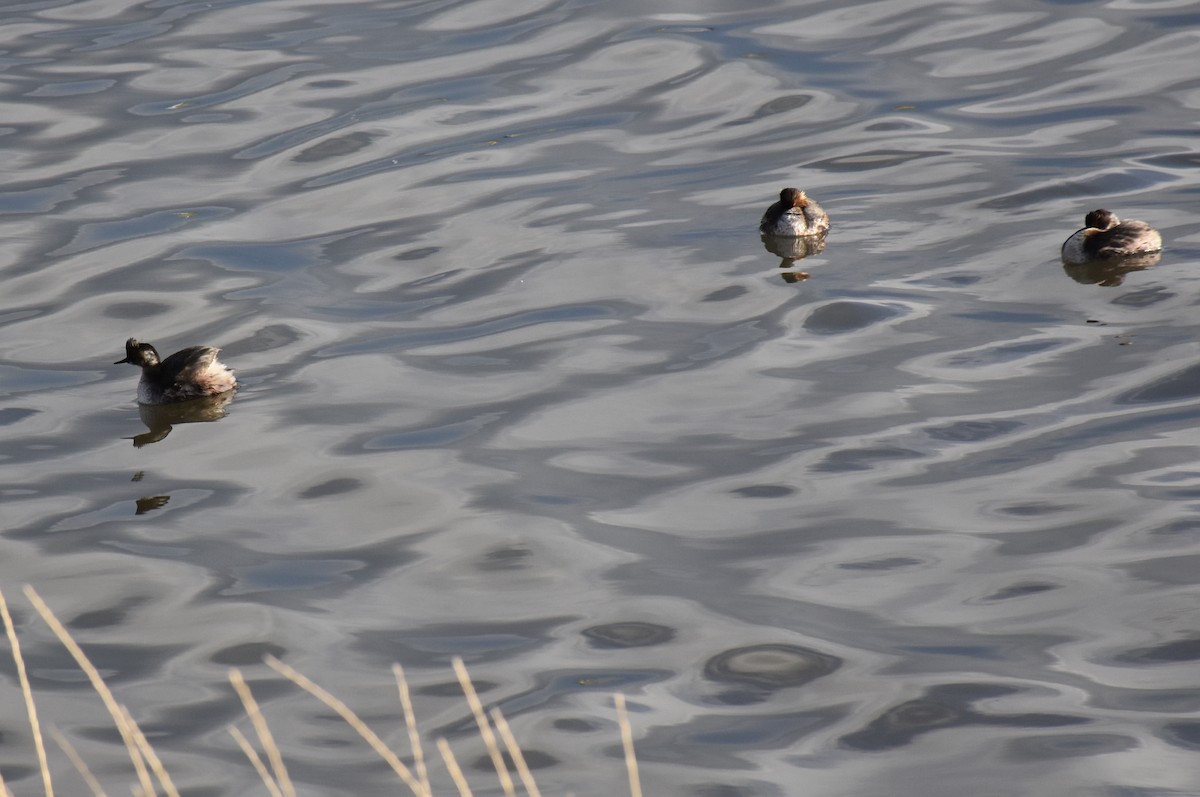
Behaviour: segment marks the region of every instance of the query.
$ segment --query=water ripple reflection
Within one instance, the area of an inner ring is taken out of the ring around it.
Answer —
[[[239,794],[258,787],[223,728],[243,715],[225,682],[227,666],[246,668],[303,788],[369,794],[395,787],[369,750],[258,666],[263,652],[287,660],[386,728],[398,728],[390,663],[405,665],[431,732],[475,743],[447,663],[466,657],[485,701],[504,708],[548,792],[609,794],[620,785],[607,693],[628,692],[648,789],[662,795],[882,794],[1195,793],[1198,545],[1200,349],[1195,321],[1198,169],[1195,11],[1184,1],[953,6],[929,0],[705,4],[704,8],[537,0],[44,2],[10,3],[0,34],[5,185],[0,193],[0,470],[0,582],[35,582],[148,728],[185,791]],[[239,375],[236,402],[192,410],[137,408],[129,375],[107,363],[130,335],[175,348],[210,341]],[[56,649],[28,629],[28,608],[16,608],[41,707],[106,778],[125,752]],[[1058,248],[1095,206],[1155,223],[1167,244],[1161,257],[1063,268]],[[784,185],[819,196],[834,225],[822,240],[764,240],[755,225]],[[28,731],[8,723],[0,766],[11,783],[33,778]],[[478,748],[462,755],[474,780],[491,766]]]

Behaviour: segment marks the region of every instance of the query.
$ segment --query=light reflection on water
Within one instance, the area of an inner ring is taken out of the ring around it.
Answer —
[[[231,664],[253,672],[299,783],[371,794],[392,778],[316,707],[271,683],[256,662],[269,651],[320,681],[385,727],[399,720],[386,669],[399,660],[418,686],[418,713],[457,741],[471,730],[447,671],[452,655],[465,656],[485,697],[512,718],[546,791],[607,794],[622,784],[607,694],[629,693],[647,785],[660,794],[923,794],[1195,791],[1195,623],[1198,375],[1194,306],[1197,36],[1186,3],[961,7],[915,1],[844,6],[712,4],[652,14],[636,4],[517,3],[42,2],[6,9],[3,106],[0,388],[4,585],[33,581],[97,659],[189,788],[239,794],[256,788],[223,729],[242,715],[223,681]],[[236,399],[192,416],[139,412],[129,369],[107,366],[131,334],[166,349],[215,344],[240,376]],[[1057,250],[1090,208],[1154,221],[1168,244],[1160,263],[1064,270]],[[53,645],[39,639],[30,656],[42,707],[108,775],[123,753]],[[830,212],[834,225],[820,252],[773,249],[755,230],[761,212],[787,184],[803,187]],[[1,767],[17,782],[34,762],[26,728],[12,711]]]

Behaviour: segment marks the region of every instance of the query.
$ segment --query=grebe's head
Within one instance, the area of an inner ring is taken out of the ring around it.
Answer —
[[[783,189],[780,193],[780,200],[785,207],[804,207],[809,203],[803,190],[789,187]]]
[[[153,367],[159,363],[159,357],[155,348],[149,343],[140,342],[133,338],[129,338],[126,343],[126,357],[113,364],[127,363],[143,367]]]
[[[1120,223],[1116,214],[1106,209],[1096,209],[1089,213],[1085,218],[1085,227],[1106,230],[1116,226]]]

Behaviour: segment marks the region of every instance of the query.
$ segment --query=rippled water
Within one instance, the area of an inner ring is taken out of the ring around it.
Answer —
[[[390,2],[39,0],[8,3],[0,30],[2,97],[0,416],[0,578],[15,606],[43,713],[67,733],[114,791],[124,791],[129,766],[99,703],[15,590],[31,581],[65,619],[191,794],[263,794],[224,727],[244,716],[224,678],[230,665],[246,668],[304,793],[393,793],[394,778],[333,716],[257,663],[270,651],[336,692],[396,741],[403,738],[388,666],[406,666],[428,732],[450,734],[483,794],[486,768],[448,667],[464,656],[486,700],[509,715],[546,792],[607,795],[624,789],[610,692],[629,695],[646,789],[654,795],[1158,795],[1198,793],[1200,482],[1197,199],[1200,194],[1200,17],[1189,1],[776,3]],[[217,344],[243,383],[232,403],[182,417],[138,412],[133,368],[111,365],[131,334],[167,349]],[[1057,249],[1095,206],[1154,222],[1167,244],[1160,264],[1130,273],[1062,268]],[[783,185],[803,186],[834,218],[825,250],[800,261],[764,246],[754,227]],[[22,790],[36,789],[33,750],[10,663],[4,663],[3,776]]]

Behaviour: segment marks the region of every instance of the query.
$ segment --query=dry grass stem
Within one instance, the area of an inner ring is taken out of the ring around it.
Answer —
[[[134,721],[127,707],[122,705],[121,707],[123,715],[138,746],[139,750],[146,760],[168,797],[179,797],[179,794],[165,768],[138,725]]]
[[[96,669],[63,625],[31,586],[25,584],[23,591],[43,620],[76,661],[77,666],[87,675],[92,686],[101,699],[121,734],[131,761],[134,767],[143,793],[149,797],[156,794],[148,771],[127,723],[125,717],[112,694]]]
[[[157,797],[157,792],[154,787],[146,761],[135,739],[133,731],[130,725],[130,718],[126,716],[123,707],[116,705],[118,714],[113,716],[114,722],[120,732],[128,754],[138,776],[138,788],[134,789],[135,793],[140,787],[140,793],[148,797]],[[99,678],[98,670],[96,677]]]
[[[235,741],[246,756],[273,797],[284,797],[271,774],[256,751],[241,731],[231,724],[228,729]]]
[[[493,708],[490,714],[491,719],[498,731],[515,766],[525,788],[530,797],[542,797],[518,743],[510,727],[499,708]]]
[[[66,755],[91,791],[94,797],[107,797],[103,788],[83,759],[67,738],[52,725],[48,730],[52,738]]]
[[[157,797],[156,778],[166,797],[180,796],[164,764],[127,708],[118,704],[101,675],[64,626],[32,587],[25,585],[24,594],[74,660],[104,704],[122,738],[138,779],[131,792],[142,797]],[[401,666],[394,663],[393,668],[416,775],[353,710],[322,687],[273,656],[265,656],[265,663],[339,715],[396,773],[416,797],[433,797],[426,757],[417,725],[409,686]],[[506,797],[516,797],[516,788],[497,738],[497,733],[529,797],[541,797],[540,790],[508,722],[498,707],[486,714],[461,657],[453,657],[453,668]],[[229,731],[272,797],[296,797],[296,792],[279,749],[262,712],[241,672],[232,668],[228,677],[255,731],[262,755],[241,731],[231,725]],[[55,797],[46,748],[19,640],[4,596],[0,592],[0,614],[10,646],[36,748],[45,797]],[[614,698],[629,781],[630,797],[643,797],[625,698],[619,692]],[[52,726],[46,730],[71,761],[94,797],[107,797],[100,783],[68,739]],[[447,740],[439,737],[435,745],[461,797],[472,797],[472,790]],[[0,776],[0,797],[13,796]]]
[[[239,670],[231,669],[228,676],[250,719],[260,743],[266,753],[274,774],[273,778],[282,793],[283,797],[295,797],[296,793],[278,747],[257,703]]]
[[[484,713],[483,708],[468,674],[464,663],[460,657],[455,656],[452,661],[455,672],[475,719],[482,738],[488,751],[506,797],[515,797],[515,786],[505,764],[494,734]]]
[[[422,789],[422,785],[413,775],[411,771],[365,722],[342,701],[294,669],[272,656],[268,655],[263,658],[269,666],[318,699],[335,712],[362,737],[383,760],[387,762],[417,797],[424,797],[425,793]]]
[[[468,783],[448,743],[445,738],[437,738],[437,747],[458,790],[461,797],[473,797]]]
[[[35,745],[38,760],[42,776],[44,790],[46,797],[53,797],[53,786],[38,716],[20,645],[8,607],[2,592],[0,592],[0,611],[11,648],[11,653],[17,672]]]
[[[423,747],[417,727],[408,684],[401,665],[393,663],[393,672],[397,685],[416,770],[416,776],[422,787],[423,793],[428,797],[432,797],[432,792],[429,781],[424,755]]]
[[[642,797],[638,766],[634,749],[632,729],[627,714],[625,696],[620,693],[614,693],[614,700],[617,712],[630,788],[631,797]]]

